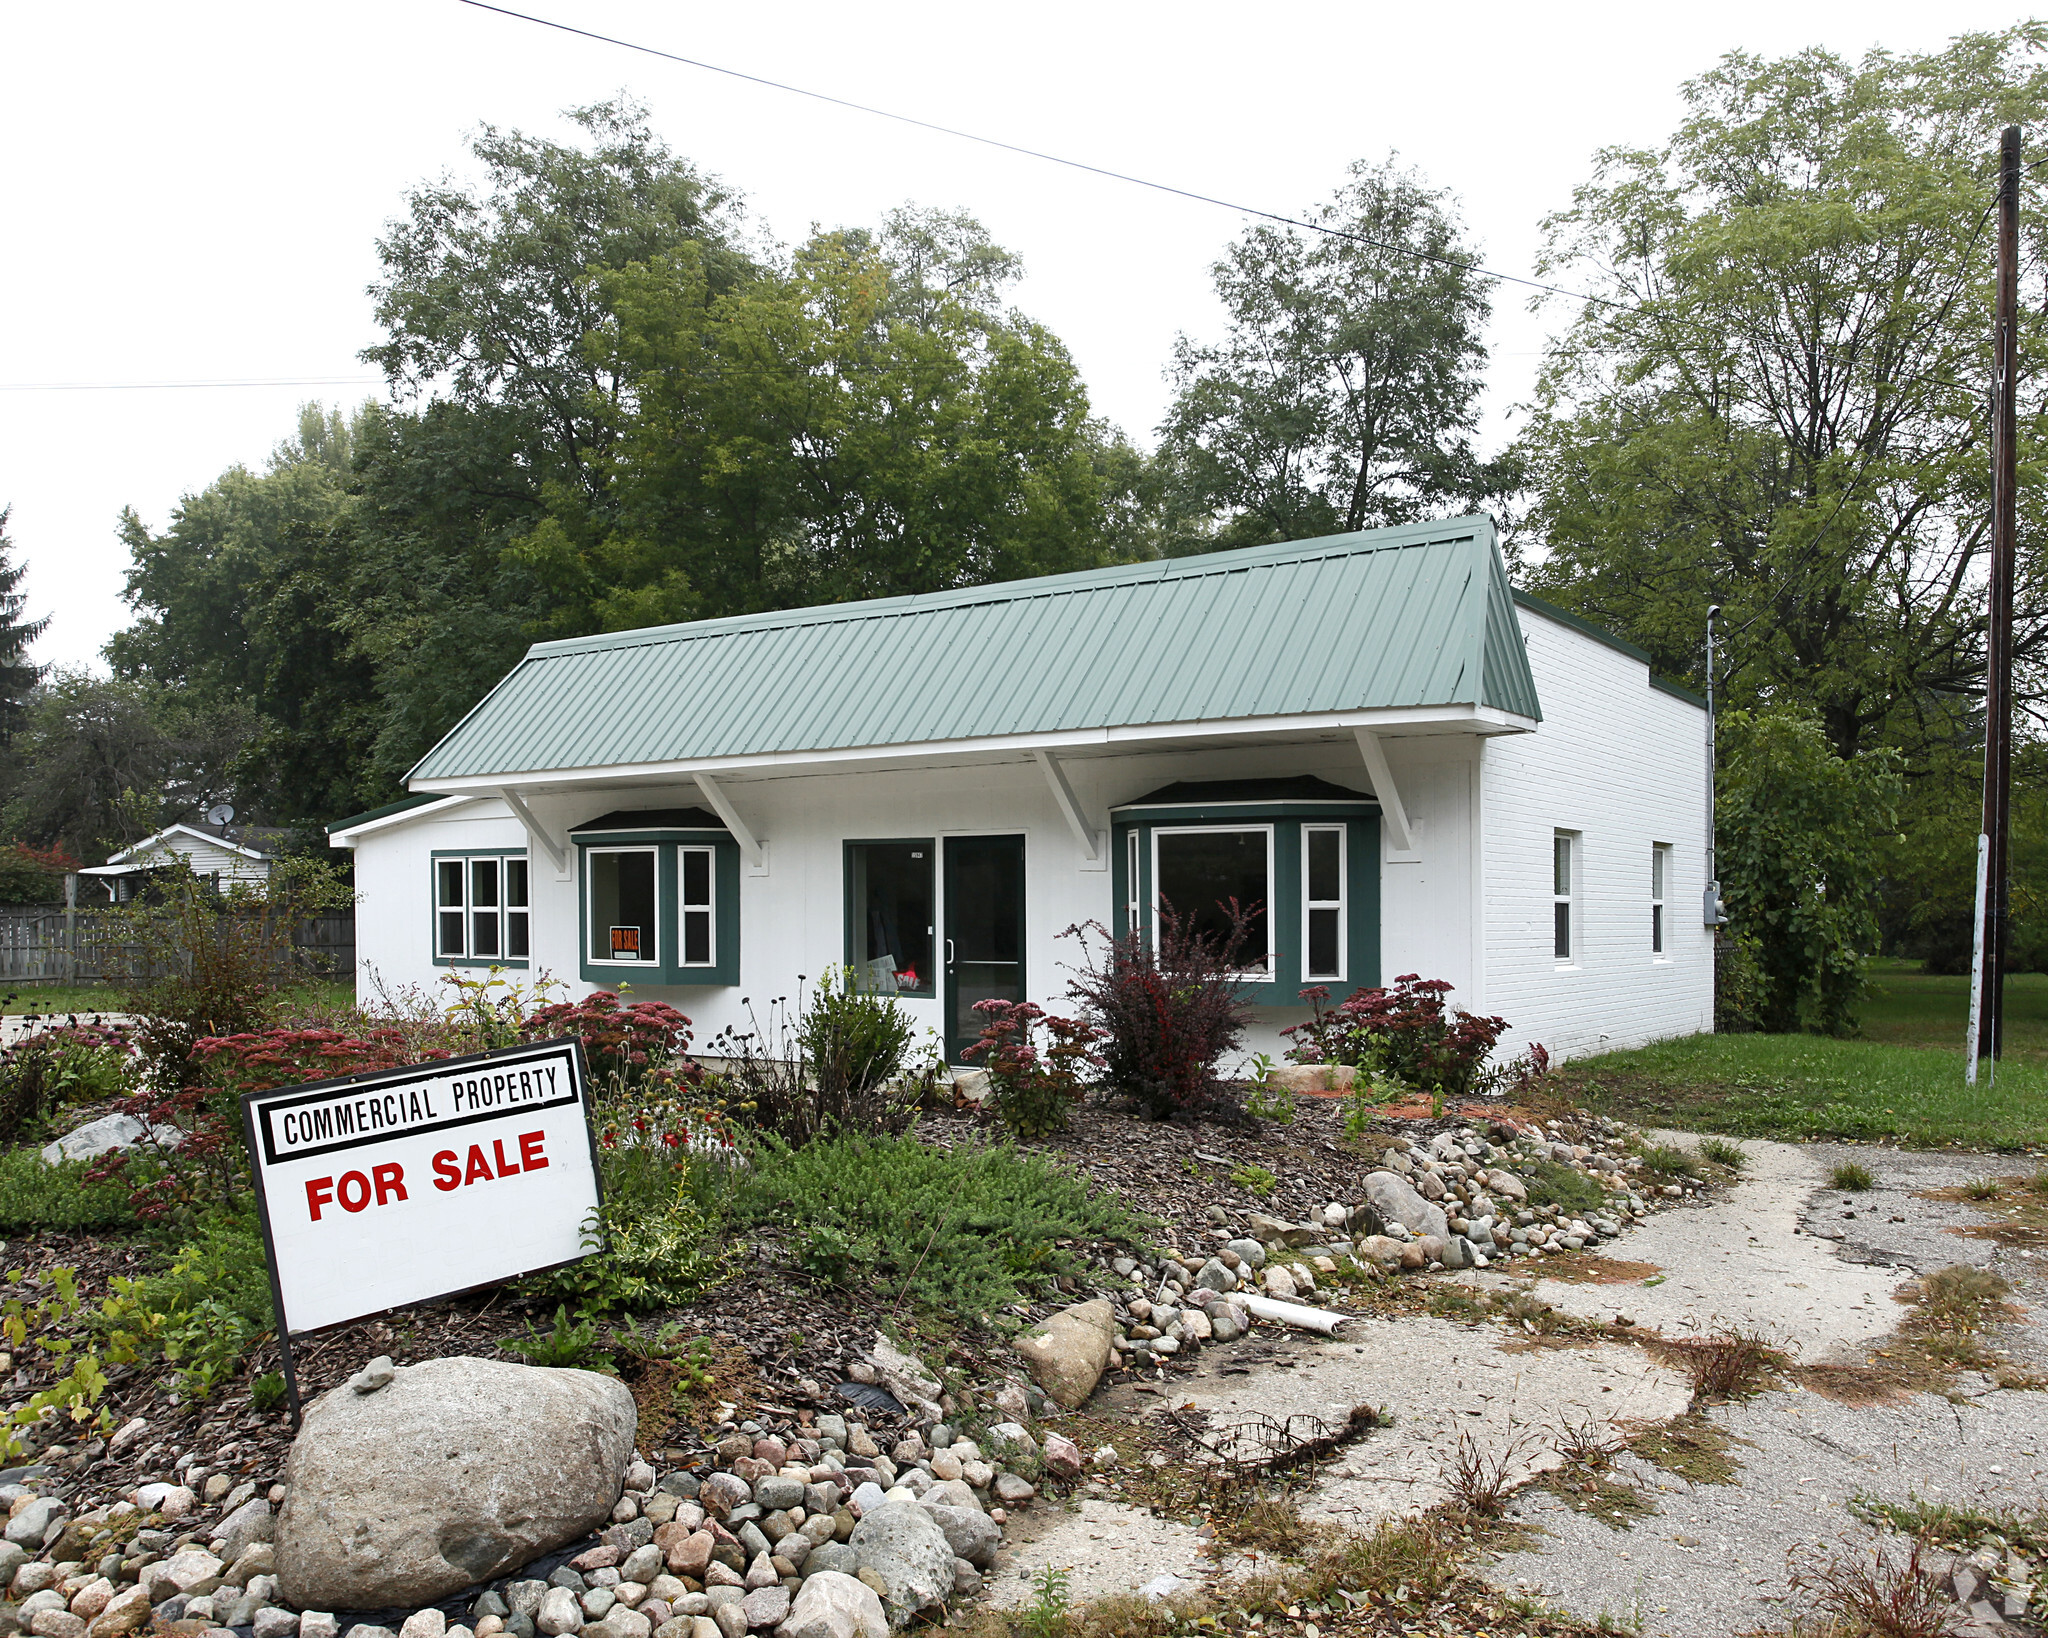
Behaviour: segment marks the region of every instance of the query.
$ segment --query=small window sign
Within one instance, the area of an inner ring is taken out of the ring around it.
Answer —
[[[611,926],[610,931],[610,948],[613,959],[639,959],[641,954],[641,929],[637,926]]]

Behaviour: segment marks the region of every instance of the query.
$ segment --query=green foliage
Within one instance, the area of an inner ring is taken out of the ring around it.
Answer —
[[[1280,1124],[1291,1124],[1296,1114],[1295,1094],[1290,1090],[1270,1083],[1269,1077],[1274,1066],[1269,1054],[1258,1054],[1251,1064],[1250,1089],[1245,1095],[1243,1107],[1248,1115]]]
[[[591,1253],[581,1260],[522,1282],[521,1291],[530,1296],[567,1302],[584,1318],[620,1311],[643,1312],[690,1303],[714,1287],[727,1273],[728,1257],[718,1241],[715,1221],[693,1200],[678,1194],[653,1210],[640,1201],[609,1201],[585,1228],[585,1244]]]
[[[1228,1177],[1233,1184],[1258,1198],[1267,1198],[1277,1186],[1278,1178],[1268,1168],[1255,1164],[1245,1164],[1233,1169]]]
[[[133,1090],[138,1066],[123,1031],[90,1023],[43,1026],[19,1037],[0,1053],[0,1144],[23,1142],[43,1133],[53,1116],[68,1108],[122,1097]]]
[[[1858,64],[1817,48],[1774,59],[1734,52],[1684,86],[1685,116],[1665,144],[1602,150],[1593,176],[1550,223],[1546,274],[1613,299],[1579,308],[1552,352],[1525,447],[1537,485],[1532,527],[1547,549],[1532,586],[1650,648],[1659,671],[1698,680],[1702,610],[1711,602],[1725,608],[1720,690],[1732,703],[1812,712],[1839,756],[1893,744],[1912,760],[1954,736],[1965,736],[1982,676],[1981,582],[1988,543],[1981,367],[1993,272],[1988,225],[2000,128],[2048,115],[2047,26],[2030,21],[1999,32],[1963,34],[1927,55],[1874,49]],[[2048,399],[2033,363],[2048,346],[2048,317],[2033,295],[2022,298],[2021,464],[2039,461]],[[2043,499],[2024,485],[2018,632],[2025,653],[2048,620],[2048,587],[2031,567]],[[2022,279],[2037,292],[2044,264],[2044,177],[2023,177]]]
[[[159,1358],[175,1369],[182,1398],[202,1399],[235,1374],[251,1343],[276,1329],[263,1244],[252,1216],[220,1214],[201,1221],[161,1271],[135,1278],[116,1277],[111,1295],[94,1318],[94,1327],[107,1338],[110,1358]]]
[[[1740,1145],[1718,1137],[1707,1137],[1698,1144],[1700,1154],[1708,1161],[1732,1171],[1738,1172],[1746,1168],[1751,1157]]]
[[[1833,1167],[1829,1176],[1829,1187],[1842,1192],[1865,1192],[1875,1187],[1875,1178],[1869,1168],[1858,1162],[1842,1162]]]
[[[1669,1145],[1647,1145],[1639,1151],[1644,1172],[1664,1181],[1680,1179],[1696,1179],[1700,1174],[1699,1164],[1693,1155],[1682,1149]]]
[[[852,970],[828,967],[810,996],[798,1025],[798,1038],[815,1072],[864,1091],[896,1075],[903,1065],[916,1031],[915,1021],[890,998],[860,987]]]
[[[88,1162],[67,1160],[54,1167],[44,1165],[36,1148],[26,1148],[0,1154],[0,1235],[40,1230],[67,1231],[129,1227],[136,1222],[130,1188],[124,1183],[88,1181]]]
[[[738,1191],[737,1211],[748,1220],[781,1227],[801,1260],[822,1280],[864,1290],[876,1301],[901,1302],[965,1320],[987,1316],[1024,1295],[1046,1291],[1058,1275],[1080,1272],[1084,1264],[1061,1243],[1085,1240],[1136,1243],[1147,1226],[1081,1176],[1008,1146],[961,1145],[946,1150],[904,1137],[842,1136],[821,1139],[799,1148],[766,1138]]]
[[[282,1372],[266,1372],[253,1379],[249,1389],[250,1406],[257,1414],[270,1414],[284,1407],[288,1399],[288,1387]]]
[[[42,847],[17,843],[0,847],[0,905],[54,905],[63,902],[65,874],[78,870],[81,863],[62,846]],[[5,641],[4,609],[8,596],[0,592],[0,641]],[[5,581],[4,540],[0,540],[0,583]],[[0,715],[5,713],[4,695],[0,695]],[[4,679],[5,667],[0,664],[0,679]]]
[[[1020,1625],[1028,1638],[1065,1638],[1071,1613],[1070,1572],[1065,1568],[1048,1564],[1042,1568],[1034,1582],[1034,1598],[1020,1614]]]
[[[7,533],[10,508],[0,508],[0,749],[5,749],[25,719],[30,698],[46,669],[30,661],[27,651],[47,629],[52,616],[24,619],[28,598],[20,588],[28,566],[13,562],[13,544]]]
[[[1264,224],[1249,229],[1212,269],[1230,327],[1220,345],[1177,339],[1173,371],[1176,395],[1163,428],[1162,459],[1170,499],[1169,550],[1180,552],[1303,538],[1396,523],[1469,504],[1499,477],[1483,473],[1473,448],[1489,298],[1448,197],[1391,162],[1354,164],[1333,200],[1314,213],[1334,235]]]
[[[1592,1178],[1578,1168],[1543,1158],[1532,1157],[1516,1162],[1516,1172],[1526,1186],[1530,1206],[1554,1206],[1573,1213],[1581,1213],[1607,1205],[1610,1197]]]
[[[82,1347],[77,1332],[87,1310],[78,1293],[75,1270],[59,1266],[46,1271],[39,1280],[48,1286],[47,1294],[35,1297],[9,1296],[0,1306],[0,1339],[12,1354],[37,1354],[49,1372],[63,1371],[50,1385],[14,1407],[0,1421],[0,1463],[14,1465],[37,1450],[35,1439],[67,1421],[80,1431],[103,1434],[113,1427],[112,1415],[100,1405],[109,1384],[103,1362],[95,1351]],[[26,1279],[25,1269],[9,1270],[8,1283],[19,1288]]]
[[[571,1319],[567,1305],[557,1305],[551,1327],[544,1332],[530,1326],[526,1336],[508,1340],[504,1346],[536,1366],[610,1370],[611,1360],[601,1349],[599,1328],[594,1318],[586,1317]]]
[[[1723,717],[1722,742],[1726,749],[1717,805],[1718,865],[1730,918],[1755,950],[1759,979],[1759,1027],[1778,1034],[1807,1025],[1823,1033],[1844,1034],[1852,1028],[1852,1005],[1862,989],[1864,961],[1877,942],[1873,895],[1881,863],[1879,841],[1894,825],[1901,785],[1897,759],[1890,751],[1874,751],[1846,759],[1834,755],[1816,720],[1783,712],[1755,715],[1736,711]]]

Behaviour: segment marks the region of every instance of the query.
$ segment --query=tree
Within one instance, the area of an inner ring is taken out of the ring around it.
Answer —
[[[80,671],[58,670],[38,690],[16,743],[23,767],[4,817],[11,833],[33,843],[61,845],[72,855],[96,862],[174,822],[195,818],[234,789],[234,769],[262,725],[247,707],[198,705],[134,679],[96,677]]]
[[[1448,197],[1392,161],[1355,164],[1333,200],[1314,215],[1337,234],[1308,234],[1283,226],[1255,226],[1214,265],[1215,286],[1229,316],[1226,338],[1212,347],[1180,336],[1175,348],[1173,405],[1159,430],[1184,551],[1296,538],[1408,521],[1445,507],[1468,505],[1498,488],[1503,475],[1480,462],[1473,449],[1489,296]]]
[[[1886,841],[1896,822],[1902,786],[1895,752],[1879,749],[1848,758],[1837,757],[1817,720],[1791,712],[1753,714],[1736,710],[1722,717],[1721,743],[1725,752],[1717,800],[1717,859],[1733,936],[1756,969],[1755,1022],[1766,1031],[1785,1032],[1805,1027],[1839,1035],[1853,1028],[1852,1005],[1862,989],[1864,959],[1878,947],[1875,902]]]
[[[1102,437],[1071,359],[1046,329],[1000,307],[997,295],[1016,267],[967,216],[895,212],[881,234],[827,232],[721,293],[698,246],[605,278],[607,301],[617,313],[617,369],[631,384],[637,413],[620,433],[614,528],[554,497],[549,518],[514,549],[542,580],[557,616],[602,629],[819,602],[915,593],[1093,565],[1106,550],[1098,464]]]
[[[1916,776],[1967,735],[1984,668],[1980,609],[1988,517],[1985,370],[1991,299],[1990,213],[2000,128],[2048,113],[2048,26],[2030,23],[2001,33],[1966,35],[1931,56],[1872,52],[1858,65],[1817,49],[1774,60],[1734,53],[1684,87],[1688,117],[1657,150],[1606,149],[1570,209],[1551,220],[1544,273],[1594,292],[1553,344],[1524,448],[1536,495],[1529,524],[1548,554],[1534,578],[1537,590],[1649,647],[1659,670],[1698,679],[1705,605],[1723,604],[1722,698],[1812,710],[1839,756],[1886,744],[1903,748]],[[2048,225],[2042,172],[2026,173],[2020,465],[2030,471],[2048,453],[2043,296],[2048,287]],[[2022,483],[2022,569],[2016,629],[2023,701],[2041,701],[2048,648],[2048,582],[2039,547],[2048,517],[2038,484]]]
[[[13,563],[13,546],[6,531],[12,508],[0,508],[0,750],[10,745],[25,718],[33,692],[46,673],[47,668],[28,661],[28,649],[48,629],[51,615],[32,620],[22,618],[28,599],[19,588],[27,572],[27,565]]]
[[[131,556],[123,595],[138,618],[109,642],[107,653],[118,675],[176,692],[188,708],[204,712],[252,712],[255,727],[234,777],[233,799],[245,812],[284,822],[345,812],[369,795],[362,767],[376,728],[375,678],[354,628],[360,601],[348,530],[355,451],[372,411],[349,418],[310,403],[300,409],[297,436],[280,444],[261,474],[237,464],[200,492],[183,497],[165,533],[153,534],[132,511],[124,513],[120,530]]]

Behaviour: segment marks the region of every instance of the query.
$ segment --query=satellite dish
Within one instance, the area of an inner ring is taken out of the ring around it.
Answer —
[[[235,809],[231,804],[220,803],[208,809],[205,817],[209,823],[224,826],[232,822],[235,816]]]

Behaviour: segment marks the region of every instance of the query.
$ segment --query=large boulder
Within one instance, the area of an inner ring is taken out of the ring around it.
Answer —
[[[970,1508],[926,1504],[926,1510],[941,1529],[954,1555],[983,1570],[993,1562],[1001,1541],[1001,1528],[978,1507]]]
[[[776,1630],[776,1638],[888,1638],[889,1622],[881,1601],[873,1589],[853,1575],[830,1570],[818,1572],[805,1580],[786,1619]]]
[[[1374,1171],[1365,1178],[1366,1201],[1383,1222],[1397,1221],[1416,1235],[1447,1236],[1449,1231],[1447,1218],[1442,1208],[1427,1199],[1405,1179],[1390,1171]]]
[[[954,1579],[954,1552],[942,1527],[925,1508],[912,1501],[887,1502],[862,1516],[849,1541],[862,1572],[870,1572],[883,1582],[882,1602],[892,1625],[901,1627],[919,1612],[950,1598]]]
[[[1105,1368],[1115,1336],[1114,1311],[1108,1301],[1099,1299],[1069,1307],[1052,1315],[1014,1344],[1042,1389],[1066,1408],[1075,1409],[1089,1397]]]
[[[286,1465],[287,1498],[275,1523],[279,1593],[292,1605],[322,1609],[418,1607],[510,1570],[604,1524],[618,1498],[637,1429],[634,1403],[623,1383],[595,1373],[454,1356],[397,1369],[388,1384],[366,1394],[346,1385],[324,1395],[308,1409]]]

